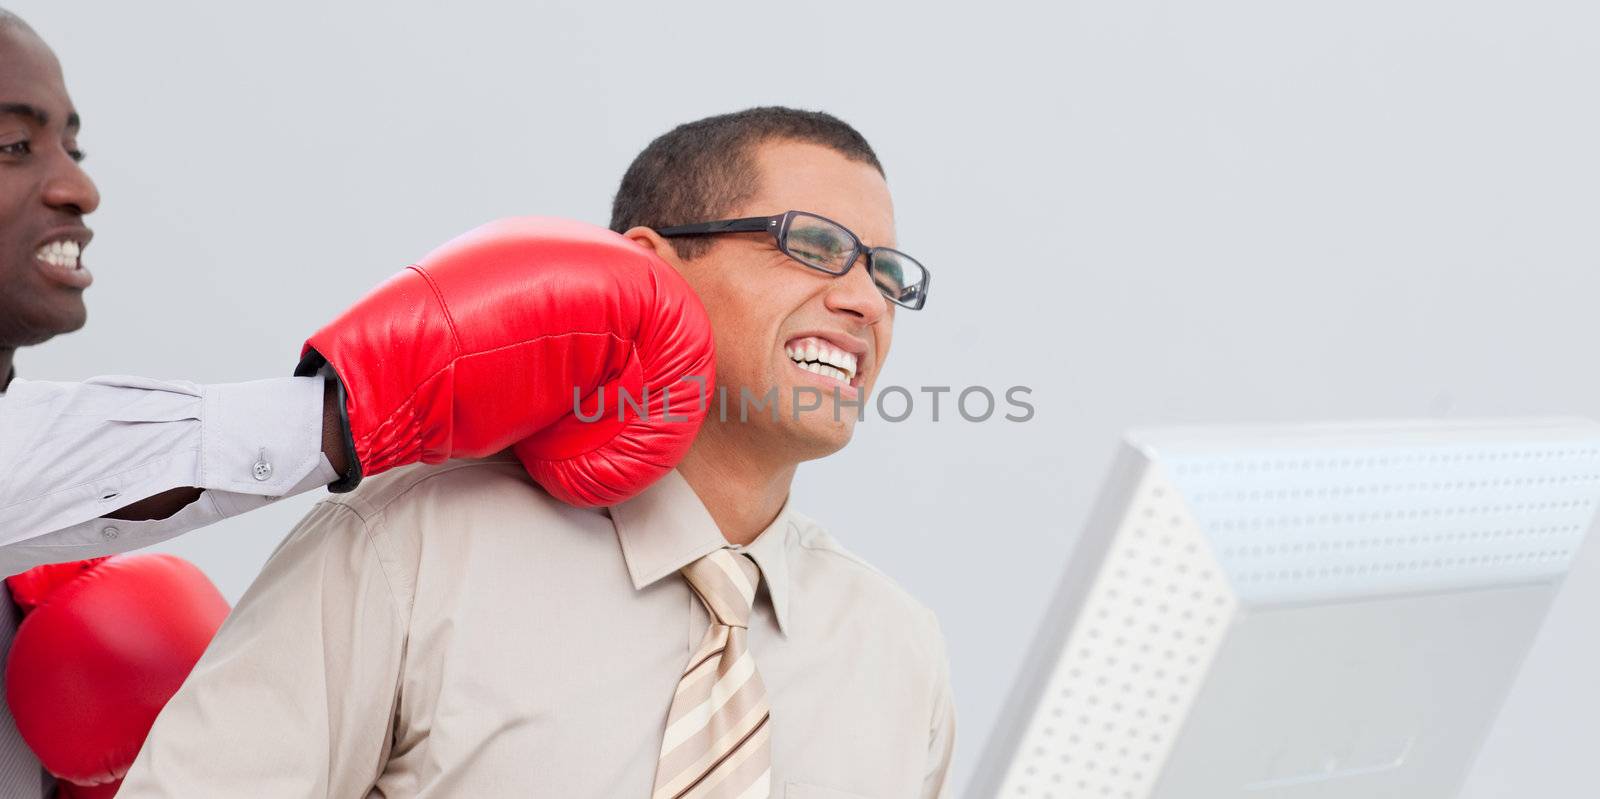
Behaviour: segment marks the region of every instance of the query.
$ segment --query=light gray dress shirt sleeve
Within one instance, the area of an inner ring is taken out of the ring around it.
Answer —
[[[142,547],[332,481],[337,476],[321,452],[323,381],[319,378],[290,378],[208,386],[111,375],[77,383],[15,380],[0,398],[0,576],[14,574],[38,564],[83,559]],[[167,519],[137,522],[103,519],[104,514],[167,490],[185,487],[205,489],[198,500]]]

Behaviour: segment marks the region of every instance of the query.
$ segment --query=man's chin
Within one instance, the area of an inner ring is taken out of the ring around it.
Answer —
[[[707,423],[722,425],[739,440],[760,450],[764,457],[777,456],[784,460],[799,462],[818,459],[837,452],[850,442],[861,412],[848,401],[835,408],[833,396],[824,394],[815,387],[790,384],[771,387],[761,392],[718,385],[723,400],[710,402]]]
[[[87,325],[88,311],[80,292],[76,303],[68,308],[64,309],[62,314],[57,319],[58,324],[54,328],[52,336],[63,335],[79,331]]]
[[[801,413],[797,416],[787,415],[775,421],[766,417],[741,424],[736,418],[731,420],[734,427],[748,427],[747,435],[741,437],[750,445],[759,450],[762,456],[796,463],[818,459],[834,454],[849,444],[853,436],[855,420],[849,417],[836,422],[831,417],[831,411],[825,409]]]
[[[853,437],[855,422],[854,418],[841,414],[842,418],[836,421],[831,416],[831,408],[800,414],[799,420],[789,420],[790,431],[795,442],[795,449],[804,455],[799,460],[813,460],[836,453],[848,445]]]
[[[86,325],[88,313],[80,290],[75,297],[53,302],[47,307],[34,306],[29,313],[21,314],[21,329],[12,334],[13,341],[7,342],[13,346],[33,346],[45,343],[54,337],[78,331]]]

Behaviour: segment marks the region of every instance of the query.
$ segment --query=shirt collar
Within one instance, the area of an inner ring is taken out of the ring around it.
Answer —
[[[788,578],[787,559],[788,543],[793,527],[791,516],[792,498],[787,500],[774,521],[746,546],[730,546],[702,502],[680,473],[674,469],[636,497],[609,508],[633,586],[639,590],[677,572],[681,568],[716,549],[725,547],[751,556],[760,569],[780,632],[787,636],[788,616]]]

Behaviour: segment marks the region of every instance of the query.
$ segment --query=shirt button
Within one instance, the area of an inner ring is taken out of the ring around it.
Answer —
[[[273,468],[270,463],[259,459],[253,466],[253,475],[255,480],[260,481],[266,481],[273,475]]]
[[[119,528],[112,526],[108,526],[102,529],[101,534],[104,539],[108,541],[115,540],[120,534]]]

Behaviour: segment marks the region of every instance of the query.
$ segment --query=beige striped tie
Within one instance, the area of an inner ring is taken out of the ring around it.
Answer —
[[[660,754],[652,799],[767,799],[770,789],[769,707],[765,689],[746,644],[747,626],[760,578],[758,566],[748,557],[721,548],[685,566],[681,571],[708,611],[712,622],[698,650],[690,659],[673,698]]]

